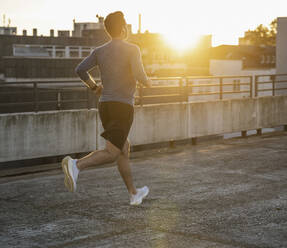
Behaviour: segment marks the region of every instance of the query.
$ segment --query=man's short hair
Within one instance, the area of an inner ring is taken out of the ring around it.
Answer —
[[[122,30],[125,25],[126,27],[126,22],[124,18],[124,14],[120,11],[116,11],[116,12],[111,13],[105,18],[104,23],[106,30],[109,34],[112,37],[116,37],[120,35]]]

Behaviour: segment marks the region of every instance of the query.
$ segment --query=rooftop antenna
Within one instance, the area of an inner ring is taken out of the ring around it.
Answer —
[[[8,20],[8,27],[10,27],[11,21],[10,17]]]

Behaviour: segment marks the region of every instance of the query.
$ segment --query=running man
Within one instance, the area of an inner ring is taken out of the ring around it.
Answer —
[[[94,49],[92,53],[79,64],[76,68],[76,72],[84,83],[96,94],[101,94],[98,108],[100,117],[104,130],[101,135],[106,141],[105,150],[97,150],[80,159],[73,159],[67,155],[62,161],[62,166],[65,177],[65,185],[71,193],[76,191],[78,175],[80,171],[88,167],[109,163],[116,162],[118,169],[130,195],[130,205],[139,205],[148,194],[149,190],[147,186],[136,189],[134,186],[129,161],[130,144],[127,138],[133,121],[134,107],[134,95],[137,81],[147,87],[151,87],[151,80],[148,79],[143,67],[140,51],[138,47],[125,41],[127,37],[127,25],[122,12],[118,11],[108,15],[105,19],[104,24],[107,32],[112,40],[103,45]],[[102,84],[97,84],[88,72],[97,65],[100,71]]]

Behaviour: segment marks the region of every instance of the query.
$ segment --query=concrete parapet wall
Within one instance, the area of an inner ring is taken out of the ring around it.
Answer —
[[[187,112],[188,104],[173,103],[171,104],[163,104],[149,105],[141,107],[137,107],[135,110],[135,117],[131,132],[129,137],[132,145],[136,145],[154,143],[161,142],[173,139],[174,140],[187,138],[188,134],[188,123],[187,119],[188,117]]]
[[[129,138],[132,145],[148,144],[181,139],[234,132],[283,125],[287,125],[287,96],[276,96],[274,97],[264,97],[254,98],[218,100],[205,102],[179,103],[149,105],[141,107],[135,107],[135,117]],[[28,113],[0,114],[0,162],[42,157],[61,155],[72,153],[87,152],[104,147],[104,140],[100,136],[102,129],[97,110],[94,109],[90,110],[75,110]]]
[[[32,158],[52,156],[71,153],[83,152],[96,149],[97,135],[96,125],[97,119],[97,112],[95,111],[75,110],[77,111],[69,110],[67,111],[60,111],[32,113],[24,113],[2,114],[0,116],[0,162]]]

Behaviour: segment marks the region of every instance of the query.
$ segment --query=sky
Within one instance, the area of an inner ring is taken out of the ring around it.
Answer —
[[[1,17],[0,26],[3,26],[3,13],[6,17],[6,26],[10,17],[11,21],[10,26],[16,26],[18,35],[22,34],[23,29],[28,30],[28,35],[32,35],[32,29],[37,27],[39,35],[49,35],[49,29],[62,30],[73,30],[73,20],[75,17],[76,22],[97,22],[96,14],[105,17],[108,13],[119,10],[124,12],[127,22],[132,24],[133,32],[137,32],[138,28],[138,16],[140,12],[142,16],[142,31],[148,30],[152,32],[162,33],[175,44],[179,44],[185,42],[191,42],[200,35],[205,34],[211,34],[213,38],[212,41],[213,46],[224,44],[238,44],[238,38],[243,36],[245,31],[256,28],[259,24],[269,25],[272,20],[280,16],[287,16],[287,0],[222,0],[178,0],[174,1],[162,0],[145,0],[141,1],[133,0],[83,0],[79,1],[69,0],[0,0],[0,13]]]

